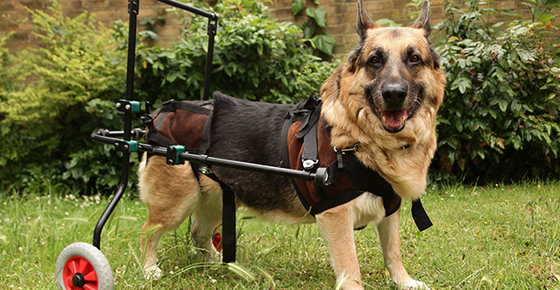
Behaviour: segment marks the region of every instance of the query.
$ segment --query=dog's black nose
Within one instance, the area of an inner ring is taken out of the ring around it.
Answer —
[[[388,84],[383,87],[382,92],[383,99],[389,104],[392,105],[397,105],[403,102],[407,96],[407,87],[401,84]]]

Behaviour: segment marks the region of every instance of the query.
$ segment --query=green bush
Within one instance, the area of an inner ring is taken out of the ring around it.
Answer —
[[[333,56],[333,51],[336,44],[336,39],[328,33],[323,33],[319,34],[316,30],[327,28],[327,21],[326,19],[327,15],[326,10],[323,6],[319,6],[312,10],[309,6],[304,10],[307,17],[306,21],[299,25],[303,33],[303,37],[307,40],[312,47],[321,52],[329,56]],[[303,10],[306,6],[319,5],[319,1],[310,5],[303,0],[292,0],[292,12],[294,16],[301,15]]]
[[[211,91],[219,91],[240,98],[262,101],[290,103],[316,95],[322,83],[333,72],[339,61],[325,62],[314,56],[312,50],[305,45],[301,29],[290,22],[278,23],[269,17],[267,8],[261,3],[255,0],[225,0],[211,7],[204,6],[204,9],[213,9],[219,18],[214,54]],[[137,88],[142,92],[143,98],[153,101],[160,99],[174,98],[179,99],[201,99],[203,94],[204,76],[207,46],[207,19],[199,16],[183,17],[186,27],[183,33],[183,38],[169,48],[155,47],[139,49],[137,64],[138,74]]]
[[[40,47],[27,49],[12,55],[3,50],[3,81],[0,91],[0,173],[3,189],[10,187],[17,190],[27,187],[39,186],[54,182],[64,181],[72,188],[84,187],[91,178],[100,178],[111,185],[120,177],[116,176],[110,166],[117,166],[118,162],[102,144],[95,144],[88,136],[98,127],[123,127],[114,108],[114,100],[124,97],[125,85],[125,51],[119,48],[112,36],[112,31],[96,21],[94,16],[84,13],[72,19],[63,16],[59,4],[53,0],[48,13],[37,10],[28,10],[35,29],[34,34],[41,39]],[[77,173],[75,167],[78,163],[84,164]],[[98,154],[90,154],[91,150]],[[102,167],[96,169],[95,164]]]
[[[476,0],[466,2],[466,8],[457,7],[448,2],[445,7],[450,16],[444,22],[446,30],[446,42],[438,47],[442,67],[446,73],[448,84],[445,101],[438,115],[438,146],[436,168],[440,169],[434,178],[444,178],[447,172],[470,181],[488,182],[517,180],[521,178],[548,177],[559,177],[560,165],[558,155],[560,151],[560,74],[558,41],[552,37],[558,33],[558,28],[552,25],[552,18],[538,16],[533,19],[548,19],[547,23],[536,21],[512,21],[504,31],[496,29],[500,24],[489,26],[486,16],[501,12],[492,8],[481,9]],[[545,6],[539,13],[547,13],[552,8]],[[510,11],[506,11],[510,15],[515,15]]]
[[[99,128],[122,130],[122,116],[113,108],[116,100],[124,97],[125,85],[127,25],[115,21],[112,29],[97,23],[94,16],[85,13],[75,18],[64,17],[57,2],[53,1],[48,13],[29,9],[36,34],[42,41],[39,49],[27,49],[11,55],[2,46],[6,38],[0,39],[0,62],[2,66],[0,88],[0,191],[15,191],[46,192],[51,185],[61,183],[73,190],[85,190],[90,188],[112,192],[120,178],[120,161],[113,146],[92,141],[89,135]],[[321,84],[336,67],[337,62],[324,62],[312,55],[312,50],[304,45],[301,29],[290,23],[277,23],[269,18],[267,8],[255,0],[220,2],[213,7],[220,17],[214,62],[212,89],[242,98],[286,103],[300,100],[317,94]],[[140,46],[137,61],[135,99],[155,102],[172,98],[187,99],[198,99],[202,97],[206,55],[207,22],[205,18],[181,14],[186,24],[182,39],[168,48]],[[134,184],[135,170],[131,170],[130,185]]]

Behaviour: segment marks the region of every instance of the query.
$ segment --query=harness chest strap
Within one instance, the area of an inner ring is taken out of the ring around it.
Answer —
[[[401,199],[393,190],[389,183],[382,178],[378,173],[364,166],[356,157],[354,152],[334,151],[330,144],[330,129],[323,118],[320,119],[321,103],[308,105],[311,99],[298,106],[308,106],[307,110],[297,109],[288,113],[282,136],[282,149],[285,163],[287,167],[292,169],[314,171],[318,167],[327,167],[330,183],[326,187],[317,186],[312,182],[307,182],[297,179],[292,179],[293,184],[304,207],[310,210],[311,215],[315,215],[325,210],[332,208],[350,201],[367,191],[382,197],[387,217],[400,208]],[[421,231],[430,227],[432,224],[423,207],[420,200],[413,201],[412,208],[413,217],[418,227]],[[311,168],[307,168],[304,163],[308,160],[312,160],[315,165]]]
[[[350,179],[360,187],[374,194],[378,195],[378,192],[383,192],[384,194],[379,196],[383,197],[384,206],[386,210],[386,216],[388,216],[398,209],[401,202],[401,198],[397,196],[398,204],[394,204],[396,195],[389,183],[384,180],[377,172],[367,168],[360,162],[354,154],[345,153],[341,150],[337,150],[337,155],[342,157],[337,158],[337,164],[331,164],[332,167],[342,168],[348,172]],[[420,199],[412,201],[412,206],[411,213],[416,225],[421,232],[433,225],[422,204]],[[370,172],[366,176],[362,175],[367,172]],[[382,191],[375,191],[376,188]],[[389,192],[393,194],[388,196]],[[341,166],[340,162],[344,162]],[[375,174],[370,173],[375,172]]]

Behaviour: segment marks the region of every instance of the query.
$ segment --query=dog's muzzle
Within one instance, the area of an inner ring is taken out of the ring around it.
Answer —
[[[386,130],[391,133],[397,133],[404,129],[407,119],[412,116],[416,108],[417,100],[415,99],[410,107],[402,108],[407,106],[408,88],[402,84],[389,84],[384,86],[381,92],[385,109],[383,110],[378,107],[375,108],[375,112],[381,120],[385,129]]]

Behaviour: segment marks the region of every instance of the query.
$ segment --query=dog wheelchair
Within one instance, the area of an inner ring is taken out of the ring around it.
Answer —
[[[129,0],[129,20],[126,91],[125,98],[116,102],[117,110],[124,113],[124,131],[112,131],[101,129],[91,136],[95,141],[114,145],[117,151],[122,153],[121,177],[116,193],[99,219],[95,228],[92,244],[79,242],[68,245],[58,256],[55,272],[58,288],[70,290],[83,289],[93,290],[100,289],[113,289],[113,275],[109,262],[101,251],[101,234],[104,226],[123,195],[128,185],[130,156],[132,152],[147,152],[151,154],[166,157],[166,162],[171,165],[182,164],[185,160],[202,165],[201,172],[218,181],[223,191],[224,211],[223,209],[221,244],[223,248],[223,263],[235,262],[236,257],[235,200],[232,188],[218,180],[207,168],[213,165],[296,178],[308,181],[312,181],[319,186],[325,186],[328,182],[327,168],[320,167],[314,172],[277,167],[226,159],[216,158],[202,154],[189,153],[184,146],[176,145],[164,147],[137,142],[133,139],[140,139],[147,133],[143,130],[138,128],[132,129],[132,121],[133,113],[142,113],[141,103],[134,100],[134,71],[137,15],[139,11],[139,0]],[[217,28],[218,18],[216,14],[173,0],[157,0],[163,3],[208,18],[208,50],[206,65],[203,99],[208,100],[210,87],[214,41]],[[150,110],[146,104],[146,111]]]

